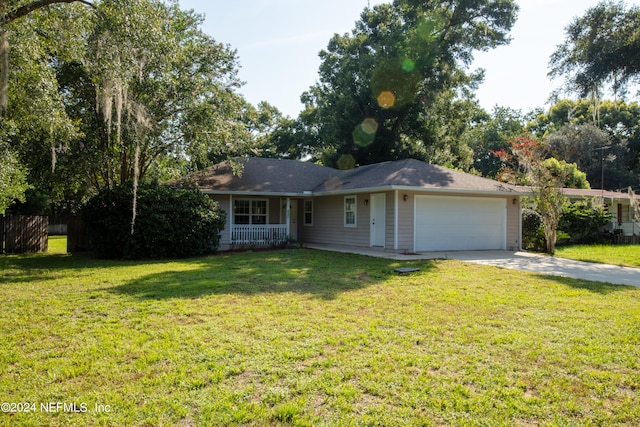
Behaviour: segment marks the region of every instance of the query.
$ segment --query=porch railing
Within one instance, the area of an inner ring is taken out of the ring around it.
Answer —
[[[635,235],[636,236],[640,235],[640,223],[628,221],[620,223],[616,221],[611,221],[607,228],[610,232],[617,232],[625,236],[631,236]]]
[[[233,225],[231,232],[231,243],[237,245],[251,244],[260,245],[264,245],[275,244],[283,242],[287,239],[287,228],[286,224],[270,224],[268,225]]]

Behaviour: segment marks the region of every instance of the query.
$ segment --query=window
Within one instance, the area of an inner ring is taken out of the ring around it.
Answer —
[[[356,227],[357,221],[357,200],[356,196],[348,196],[344,198],[344,227]]]
[[[254,225],[267,224],[267,200],[254,199],[248,200],[234,200],[234,224],[245,224]]]
[[[305,200],[304,203],[304,225],[307,226],[312,226],[313,224],[313,201],[311,200]]]

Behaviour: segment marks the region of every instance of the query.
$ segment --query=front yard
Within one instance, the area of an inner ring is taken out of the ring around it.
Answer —
[[[601,263],[631,267],[640,268],[640,245],[583,245],[561,246],[557,247],[556,256],[583,261]]]
[[[95,425],[132,426],[215,425],[570,425],[637,424],[640,419],[640,289],[510,271],[449,260],[399,263],[388,260],[310,250],[289,250],[217,256],[182,261],[146,262],[101,261],[60,254],[0,257],[0,286],[3,301],[0,320],[0,401],[16,403],[0,415],[0,425]],[[394,267],[417,266],[420,272],[404,276],[393,274]]]

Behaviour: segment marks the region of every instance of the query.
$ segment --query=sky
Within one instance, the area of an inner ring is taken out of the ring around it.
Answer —
[[[294,119],[303,107],[300,101],[301,94],[316,83],[320,61],[318,53],[325,48],[333,34],[350,33],[364,8],[389,1],[378,0],[180,0],[181,9],[193,9],[206,17],[202,29],[218,42],[226,44],[237,50],[240,66],[239,78],[246,83],[239,91],[254,105],[264,100]],[[475,93],[482,107],[491,112],[495,106],[509,107],[527,113],[535,108],[548,106],[550,94],[561,85],[561,80],[552,81],[547,77],[549,58],[565,37],[564,28],[588,9],[598,4],[600,0],[516,0],[520,7],[518,18],[511,32],[511,43],[488,52],[477,52],[471,69],[482,68],[486,70],[485,81]],[[626,0],[627,5],[640,5],[640,0]]]

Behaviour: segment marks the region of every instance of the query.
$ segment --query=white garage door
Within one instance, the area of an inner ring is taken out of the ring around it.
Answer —
[[[415,251],[421,251],[506,249],[506,199],[498,198],[481,198],[438,196],[415,196]]]

